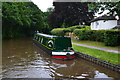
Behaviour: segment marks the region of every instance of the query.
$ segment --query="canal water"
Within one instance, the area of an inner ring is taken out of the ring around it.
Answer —
[[[96,78],[102,78],[114,80],[112,79],[117,79],[119,78],[119,74],[115,72],[105,68],[97,65],[88,61],[78,58],[76,58],[72,60],[65,61],[52,59],[49,55],[42,50],[36,46],[35,47],[34,43],[33,43],[31,38],[23,38],[23,39],[5,40],[3,40],[2,49],[2,65],[3,63],[2,70],[2,78],[56,78],[73,79],[80,79],[87,78],[85,79]]]

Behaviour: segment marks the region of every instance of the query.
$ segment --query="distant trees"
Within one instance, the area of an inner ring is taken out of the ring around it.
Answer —
[[[12,38],[24,36],[30,36],[37,30],[39,30],[41,32],[46,32],[46,31],[48,28],[49,27],[46,20],[47,19],[46,16],[48,15],[44,15],[44,13],[39,9],[38,8],[36,5],[31,2],[5,2],[4,4],[3,2],[2,11],[2,25],[3,38]]]
[[[90,24],[89,21],[93,19],[93,12],[89,12],[88,5],[90,3],[85,2],[87,3],[79,2],[54,2],[53,4],[55,8],[55,9],[48,18],[48,22],[50,26],[54,28],[61,27],[63,25],[67,27],[70,26],[81,24],[89,25]]]
[[[52,11],[53,13],[54,9],[53,7],[49,7],[48,9],[47,7],[47,12],[51,13]]]

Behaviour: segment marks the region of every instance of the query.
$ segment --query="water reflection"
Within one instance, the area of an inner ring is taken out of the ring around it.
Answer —
[[[3,68],[2,75],[3,73],[3,78],[69,78],[73,79],[73,78],[77,79],[86,78],[119,78],[118,75],[119,74],[112,71],[94,64],[91,63],[87,61],[77,58],[72,60],[66,61],[57,60],[53,59],[46,53],[39,48],[34,45],[31,40],[32,39],[17,39],[15,40],[7,40],[3,41],[3,54],[2,58],[3,64]]]

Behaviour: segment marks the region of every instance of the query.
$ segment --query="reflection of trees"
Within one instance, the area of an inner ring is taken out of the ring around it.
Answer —
[[[31,38],[28,39],[26,38],[22,39],[18,39],[10,40],[4,40],[3,43],[3,47],[2,49],[3,53],[2,57],[3,65],[2,63],[3,67],[2,68],[3,70],[2,75],[3,73],[3,77],[10,75],[9,73],[13,72],[11,73],[14,74],[10,77],[14,77],[15,75],[21,73],[19,74],[23,74],[22,71],[25,72],[23,71],[27,71],[31,68],[35,68],[34,69],[44,65],[46,61],[45,59],[48,57],[46,53],[45,55],[45,52],[44,52],[39,48],[33,45]],[[43,65],[40,65],[41,64]],[[29,73],[28,74],[29,76]]]

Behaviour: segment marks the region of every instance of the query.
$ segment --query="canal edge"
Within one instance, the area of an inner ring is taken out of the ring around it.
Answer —
[[[120,73],[120,65],[116,65],[104,60],[102,60],[98,58],[96,58],[87,54],[76,51],[75,52],[76,57],[78,54],[78,58],[79,57],[86,60],[99,65],[109,69],[116,72]]]

